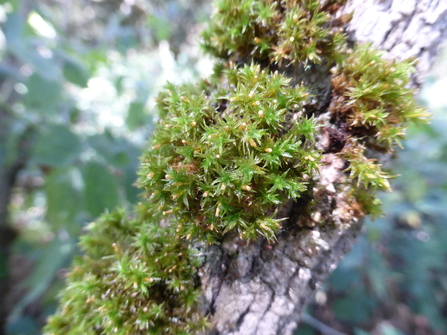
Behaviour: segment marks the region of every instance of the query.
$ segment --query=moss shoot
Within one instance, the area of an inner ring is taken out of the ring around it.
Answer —
[[[200,288],[197,271],[201,264],[197,248],[221,242],[227,233],[236,233],[247,241],[263,237],[273,242],[284,217],[278,217],[277,210],[286,200],[308,201],[311,188],[318,180],[318,170],[322,154],[335,154],[346,161],[346,180],[361,215],[380,215],[380,203],[375,192],[390,189],[389,174],[373,157],[378,153],[389,153],[403,140],[408,121],[424,122],[428,114],[415,104],[413,90],[406,88],[413,68],[413,62],[386,61],[371,45],[348,46],[342,28],[350,16],[335,19],[333,15],[345,0],[326,1],[322,6],[318,0],[217,0],[212,21],[203,34],[203,48],[220,59],[211,80],[182,86],[167,85],[158,98],[159,124],[148,149],[144,152],[139,173],[139,185],[143,191],[142,202],[131,215],[122,210],[104,215],[90,225],[80,244],[84,255],[76,260],[67,279],[67,286],[61,294],[59,310],[49,320],[44,334],[193,334],[206,329],[207,320],[200,310]],[[325,82],[329,88],[329,101],[317,108],[314,102],[324,98],[318,94]],[[333,144],[323,148],[318,143],[325,130]],[[321,82],[306,80],[317,68],[324,78]],[[330,115],[323,124],[319,116],[324,114]]]

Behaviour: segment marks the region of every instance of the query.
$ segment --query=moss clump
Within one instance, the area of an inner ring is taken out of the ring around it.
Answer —
[[[328,0],[322,6],[318,0],[217,0],[213,21],[204,33],[204,48],[221,59],[211,82],[203,81],[197,85],[167,86],[158,99],[160,120],[149,150],[143,154],[139,185],[144,191],[145,203],[137,208],[135,217],[130,219],[121,211],[105,215],[98,219],[80,243],[86,256],[77,259],[68,279],[68,285],[61,296],[61,306],[46,328],[46,334],[191,334],[203,330],[206,319],[200,314],[196,271],[199,265],[194,246],[221,242],[227,232],[236,232],[244,239],[274,238],[282,218],[276,216],[276,209],[285,201],[292,199],[299,202],[305,194],[308,204],[312,195],[312,188],[322,155],[335,154],[344,159],[347,167],[343,189],[352,189],[346,198],[356,215],[380,214],[380,202],[376,196],[376,191],[389,189],[389,175],[373,157],[377,153],[391,152],[395,144],[400,144],[408,121],[421,121],[428,115],[414,103],[414,92],[406,87],[412,68],[412,62],[390,62],[383,59],[381,53],[367,45],[349,49],[339,26],[347,18],[335,19],[331,16],[345,0]],[[320,152],[315,146],[325,133],[329,143],[326,147],[319,141]]]
[[[345,46],[345,39],[343,34],[336,26],[335,20],[332,24],[330,12],[336,4],[344,3],[346,1],[333,1],[325,6],[321,6],[319,0],[284,0],[280,1],[272,0],[255,1],[251,0],[220,0],[215,2],[215,10],[210,25],[203,33],[205,50],[221,58],[225,59],[230,57],[237,62],[246,62],[250,59],[262,64],[266,64],[276,62],[289,64],[294,63],[318,63],[328,59],[337,59],[341,53],[339,49]]]
[[[67,335],[126,334],[190,334],[205,327],[205,320],[197,311],[200,292],[194,280],[199,261],[194,249],[189,247],[180,239],[176,238],[172,227],[159,227],[157,217],[152,221],[140,218],[128,219],[125,211],[121,210],[103,216],[89,226],[89,232],[81,239],[80,246],[86,255],[76,259],[67,280],[67,288],[62,292],[59,312],[50,318],[45,329],[45,334]]]
[[[347,131],[360,138],[371,149],[389,152],[396,142],[401,147],[401,141],[404,137],[408,122],[424,122],[428,115],[425,110],[417,105],[414,98],[414,90],[407,88],[410,80],[409,76],[414,70],[414,62],[408,61],[388,61],[382,58],[382,53],[376,50],[369,44],[356,47],[343,62],[340,66],[334,69],[335,74],[332,79],[333,89],[333,96],[329,109],[333,114],[333,122],[340,127],[345,127]]]
[[[350,177],[357,185],[357,189],[353,193],[364,209],[364,213],[374,217],[381,214],[380,202],[376,197],[376,190],[391,190],[388,180],[391,176],[375,160],[367,157],[375,152],[383,152],[390,153],[396,143],[400,146],[409,122],[419,123],[427,121],[428,113],[416,104],[413,90],[407,87],[410,80],[410,75],[414,70],[412,61],[388,61],[383,58],[381,52],[367,44],[355,47],[342,63],[333,70],[334,75],[332,79],[332,99],[328,110],[332,113],[332,121],[334,131],[345,138],[346,144],[338,154],[349,162],[348,172]]]
[[[235,230],[244,238],[253,239],[263,235],[269,239],[273,238],[279,222],[275,217],[275,208],[286,199],[298,199],[308,186],[308,181],[316,171],[320,154],[314,147],[315,122],[303,115],[303,103],[309,95],[303,86],[293,87],[289,85],[289,79],[277,73],[271,74],[256,65],[239,68],[230,68],[224,71],[224,78],[219,87],[209,87],[209,93],[197,95],[181,88],[170,85],[168,90],[162,94],[159,100],[159,109],[161,113],[161,126],[154,134],[151,150],[144,154],[142,168],[140,172],[140,185],[147,191],[146,195],[154,202],[154,210],[174,215],[179,236],[216,242],[220,240],[224,233]]]

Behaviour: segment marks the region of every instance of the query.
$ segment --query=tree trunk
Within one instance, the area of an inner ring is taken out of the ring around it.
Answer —
[[[209,334],[218,335],[285,335],[292,334],[300,319],[300,315],[315,289],[337,265],[340,260],[351,248],[361,230],[363,220],[358,213],[350,209],[344,183],[346,162],[331,153],[325,153],[323,157],[319,180],[313,189],[315,197],[319,200],[311,217],[300,217],[300,203],[288,203],[282,210],[282,217],[289,217],[287,228],[280,233],[276,243],[270,244],[263,238],[248,244],[236,237],[228,237],[224,243],[211,249],[201,275],[207,312],[212,316],[213,327]],[[447,37],[447,2],[440,0],[350,0],[338,15],[354,12],[353,20],[345,27],[352,42],[372,42],[379,48],[387,51],[386,57],[401,58],[418,57],[417,71],[412,80],[412,86],[417,89],[422,84],[439,49],[440,44]],[[321,122],[328,119],[327,100],[319,105],[318,117]],[[324,220],[324,228],[308,228]],[[325,149],[325,137],[320,135],[320,147]],[[325,99],[331,99],[328,95],[320,94]]]

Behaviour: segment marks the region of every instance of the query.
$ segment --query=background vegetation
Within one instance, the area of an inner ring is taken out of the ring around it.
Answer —
[[[150,137],[155,115],[153,98],[167,80],[177,84],[209,73],[212,63],[198,53],[197,40],[200,23],[207,19],[211,10],[209,1],[199,0],[39,0],[0,0],[0,110],[0,169],[5,169],[19,160],[24,162],[15,184],[9,207],[9,221],[18,233],[9,261],[0,259],[0,276],[10,275],[15,284],[7,297],[0,297],[11,309],[7,330],[8,335],[38,335],[47,315],[52,314],[56,305],[55,297],[73,255],[78,252],[76,242],[84,226],[105,210],[138,202],[138,192],[134,185],[141,150]],[[434,115],[432,124],[411,129],[403,152],[390,164],[401,176],[392,181],[394,193],[383,194],[385,216],[367,224],[358,244],[334,272],[328,282],[318,291],[307,313],[333,328],[351,334],[439,334],[447,332],[447,218],[447,134],[447,101],[443,101],[447,59],[444,54],[420,96]],[[300,334],[319,334],[310,320],[296,332]]]

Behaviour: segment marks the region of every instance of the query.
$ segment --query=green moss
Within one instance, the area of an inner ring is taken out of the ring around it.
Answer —
[[[45,330],[46,334],[74,335],[85,334],[187,334],[204,328],[206,320],[197,312],[198,300],[200,293],[194,281],[196,270],[200,263],[195,250],[176,237],[172,227],[162,227],[158,225],[159,217],[151,221],[139,218],[129,220],[125,211],[121,210],[103,216],[89,226],[89,231],[81,240],[80,244],[85,256],[76,259],[73,267],[67,279],[67,287],[61,296],[61,305],[57,314],[50,318]]]
[[[204,49],[221,58],[211,79],[194,85],[175,86],[168,84],[158,98],[159,124],[149,148],[143,155],[138,184],[143,190],[144,201],[131,216],[122,211],[104,215],[93,224],[80,243],[85,255],[77,259],[68,278],[68,284],[61,296],[61,306],[46,328],[46,334],[192,334],[207,326],[199,308],[199,290],[196,270],[200,265],[194,246],[221,242],[227,233],[236,232],[244,239],[256,239],[261,236],[273,241],[283,218],[277,216],[277,207],[293,198],[304,211],[311,211],[313,188],[322,154],[335,154],[347,161],[346,182],[351,190],[346,196],[350,211],[358,215],[380,215],[380,203],[375,192],[390,189],[389,175],[373,157],[379,153],[390,153],[396,144],[400,145],[408,122],[425,120],[428,114],[415,104],[413,91],[407,88],[414,63],[383,60],[381,53],[369,45],[357,46],[350,50],[339,27],[349,18],[334,20],[332,15],[345,0],[326,1],[323,7],[317,0],[218,0],[212,22],[204,33]],[[322,87],[332,82],[332,92],[328,109],[314,106],[320,99],[318,82],[309,88],[300,83],[316,68],[322,79]],[[316,139],[321,138],[325,130],[335,144],[316,150]],[[313,115],[330,114],[330,120],[317,122]],[[277,71],[294,74],[291,79]]]
[[[386,153],[392,152],[396,144],[402,147],[401,141],[405,136],[405,131],[409,122],[426,122],[429,115],[425,110],[416,104],[414,91],[408,88],[411,74],[414,70],[412,61],[388,61],[383,58],[383,53],[366,44],[355,47],[345,60],[333,70],[334,75],[332,79],[332,98],[329,110],[332,114],[332,122],[347,137],[345,146],[339,155],[349,162],[348,172],[350,177],[359,189],[368,190],[370,196],[366,197],[362,191],[355,191],[356,197],[364,209],[364,213],[376,216],[381,213],[380,208],[380,203],[375,194],[377,190],[392,190],[388,181],[391,176],[373,159],[368,158],[373,152]]]
[[[252,65],[241,68],[230,68],[224,71],[224,77],[220,87],[208,87],[209,93],[197,95],[186,89],[169,85],[168,90],[161,95],[159,102],[161,113],[160,128],[154,133],[151,150],[144,154],[142,168],[140,172],[140,185],[147,191],[146,195],[154,204],[154,211],[162,211],[167,215],[174,215],[180,236],[216,242],[220,241],[224,233],[235,230],[244,238],[253,239],[263,235],[269,239],[273,238],[281,220],[275,218],[275,208],[287,199],[298,199],[307,188],[308,181],[316,171],[320,154],[314,147],[315,124],[313,119],[302,116],[290,127],[286,122],[294,116],[303,112],[303,103],[309,95],[304,87],[293,87],[289,85],[289,79],[279,74],[269,74],[267,70],[260,70],[259,66]]]
[[[405,130],[409,122],[426,122],[428,115],[424,109],[418,106],[414,98],[414,90],[407,88],[410,80],[410,75],[414,70],[414,62],[408,61],[388,61],[381,57],[383,53],[366,44],[356,47],[341,65],[335,69],[336,75],[332,78],[333,88],[333,98],[329,109],[334,115],[338,123],[345,123],[353,134],[359,134],[368,147],[385,151],[390,151],[396,143],[400,146],[405,134]]]
[[[253,60],[260,63],[287,63],[308,62],[319,63],[328,58],[337,60],[341,54],[339,49],[344,46],[345,38],[339,29],[330,23],[331,19],[330,10],[343,1],[333,1],[322,8],[318,0],[285,0],[281,1],[265,0],[261,1],[245,0],[220,0],[215,2],[215,10],[210,25],[203,33],[203,48],[218,57],[226,59],[230,58],[238,63]]]

